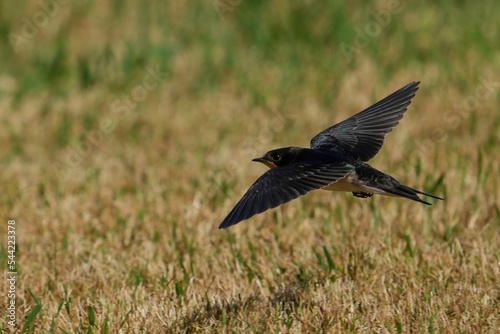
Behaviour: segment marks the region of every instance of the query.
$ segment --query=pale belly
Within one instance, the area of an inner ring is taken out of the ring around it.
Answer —
[[[350,175],[334,183],[327,187],[323,188],[324,190],[333,191],[358,192],[372,192],[371,190],[361,185],[354,183],[356,178],[352,176],[354,175]]]
[[[355,173],[353,173],[334,183],[327,187],[323,188],[324,190],[333,191],[356,192],[360,192],[377,194],[389,196],[396,196],[379,189],[372,187],[364,186]]]

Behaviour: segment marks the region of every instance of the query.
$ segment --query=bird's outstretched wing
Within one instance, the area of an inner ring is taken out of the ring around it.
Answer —
[[[326,164],[308,163],[301,162],[282,167],[270,169],[264,174],[254,183],[222,222],[219,228],[226,228],[267,210],[288,202],[313,190],[326,187],[346,176],[355,167],[345,163]]]
[[[336,152],[344,156],[367,161],[376,155],[383,145],[385,137],[399,122],[415,94],[418,89],[419,82],[411,82],[382,100],[353,116],[317,134],[311,141],[310,145],[312,149]]]

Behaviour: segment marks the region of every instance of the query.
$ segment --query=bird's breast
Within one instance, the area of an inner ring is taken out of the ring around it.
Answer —
[[[327,187],[323,188],[324,190],[333,191],[357,192],[365,192],[368,190],[363,186],[358,184],[357,181],[358,179],[355,173],[352,173],[332,184]]]

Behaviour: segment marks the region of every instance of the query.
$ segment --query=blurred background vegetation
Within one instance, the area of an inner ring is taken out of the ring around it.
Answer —
[[[249,295],[258,283],[263,294],[276,291],[279,284],[297,284],[307,277],[318,277],[326,265],[314,248],[318,242],[370,249],[370,233],[414,254],[421,241],[431,249],[457,241],[484,242],[483,256],[492,265],[498,264],[499,190],[498,144],[500,133],[499,97],[500,65],[499,29],[500,5],[496,0],[423,2],[417,1],[334,2],[277,0],[143,1],[46,1],[0,2],[0,157],[2,191],[0,199],[3,220],[14,218],[20,220],[19,246],[19,316],[35,311],[33,294],[44,299],[44,312],[28,318],[26,328],[53,328],[55,322],[66,331],[100,328],[142,330],[163,324],[141,318],[139,309],[146,304],[170,305],[162,315],[175,310],[181,315],[165,317],[169,330],[191,330],[209,325],[218,330],[232,323],[220,321],[220,314],[200,311],[182,297],[202,301],[206,298],[234,298],[234,292],[212,293],[210,279],[215,273],[221,281],[233,280],[242,295]],[[448,198],[427,211],[404,201],[378,198],[360,202],[349,195],[322,194],[243,223],[228,233],[213,231],[244,190],[263,170],[248,161],[272,148],[291,145],[306,146],[315,133],[368,106],[414,79],[423,81],[409,111],[373,164],[411,186]],[[163,73],[158,85],[124,112],[118,114],[113,106],[116,100],[124,102],[153,70]],[[154,303],[135,297],[118,307],[110,306],[124,281],[125,289],[141,287],[157,296]],[[435,324],[435,328],[457,330],[493,328],[498,316],[481,318],[485,327],[462,323],[448,328],[445,322]],[[262,282],[264,276],[293,262],[288,277]],[[92,283],[96,274],[80,266],[93,260],[102,265],[102,283]],[[252,326],[262,331],[287,329],[288,322],[279,321]],[[339,312],[340,329],[358,330],[363,326],[348,320]],[[498,308],[498,280],[491,278],[478,285],[495,293]],[[340,262],[356,261],[358,253],[338,250]],[[398,222],[404,238],[390,228],[380,233],[381,225]],[[238,309],[235,313],[259,314],[260,306],[249,303],[250,310]],[[398,331],[411,326],[403,319],[391,320]],[[89,291],[103,301],[95,304],[84,302]],[[70,311],[74,307],[89,316],[76,319]],[[2,236],[0,260],[6,262],[6,247]],[[239,239],[246,245],[237,256],[233,252]],[[371,222],[373,230],[363,231],[357,224]],[[228,265],[223,268],[210,260],[216,256]],[[484,229],[486,234],[469,235],[474,228]],[[348,272],[337,272],[336,279],[349,278]],[[111,266],[105,255],[113,255],[118,261]],[[426,317],[416,328],[430,328]],[[361,323],[370,324],[367,314],[361,314]],[[71,267],[82,277],[76,284]],[[60,312],[60,302],[68,307],[65,316]],[[458,270],[454,280],[460,281],[465,273]],[[396,256],[389,265],[405,262]],[[302,327],[311,330],[329,329],[325,327]],[[424,246],[419,252],[432,257]]]

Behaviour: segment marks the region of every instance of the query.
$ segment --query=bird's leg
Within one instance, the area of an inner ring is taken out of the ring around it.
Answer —
[[[352,192],[355,197],[365,198],[369,198],[369,197],[373,196],[373,193],[357,192]]]

